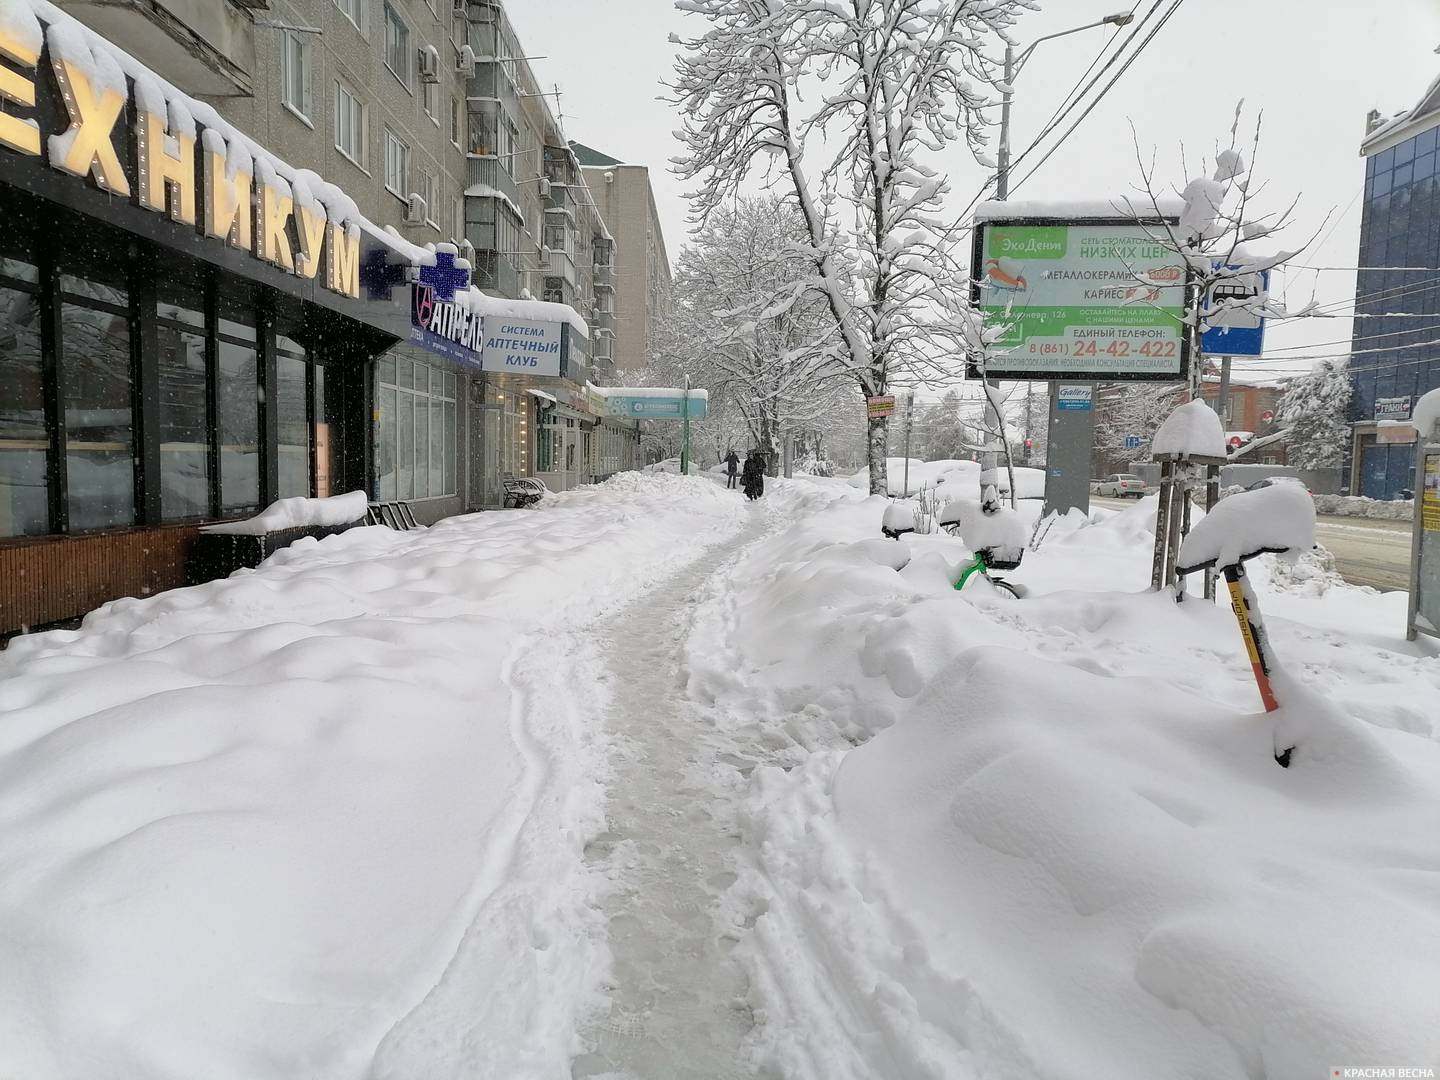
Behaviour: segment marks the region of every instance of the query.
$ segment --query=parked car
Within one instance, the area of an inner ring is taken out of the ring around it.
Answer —
[[[1146,492],[1146,484],[1139,476],[1132,474],[1113,474],[1102,480],[1091,481],[1091,494],[1099,496],[1142,498]]]

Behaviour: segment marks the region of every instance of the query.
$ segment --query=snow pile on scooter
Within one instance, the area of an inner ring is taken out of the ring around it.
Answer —
[[[1283,478],[1264,487],[1230,495],[1220,501],[1203,520],[1196,522],[1180,548],[1179,565],[1183,570],[1209,565],[1220,568],[1238,565],[1241,561],[1263,552],[1275,553],[1293,559],[1314,548],[1316,516],[1312,497],[1300,482]]]

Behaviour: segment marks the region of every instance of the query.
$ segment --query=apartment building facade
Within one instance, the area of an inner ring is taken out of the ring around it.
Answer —
[[[602,216],[615,236],[616,252],[613,271],[614,333],[614,358],[617,371],[636,371],[646,364],[655,323],[670,309],[672,282],[672,271],[647,166],[626,163],[578,142],[572,144],[590,190],[594,195]]]
[[[312,170],[346,190],[369,219],[417,245],[453,243],[471,263],[473,284],[495,297],[558,303],[577,311],[585,329],[562,324],[566,363],[559,374],[468,376],[458,365],[403,343],[393,351],[408,367],[381,371],[384,400],[377,405],[375,498],[419,501],[422,520],[502,503],[504,476],[538,476],[553,488],[564,489],[630,465],[636,439],[633,423],[608,420],[585,385],[613,380],[612,241],[587,189],[548,95],[539,86],[501,3],[491,0],[160,0],[167,32],[188,38],[159,71],[168,78],[199,80],[192,54],[210,39],[228,42],[233,58],[206,57],[238,76],[211,94],[194,92],[292,166]],[[421,423],[400,416],[404,403],[426,412],[464,407],[474,432],[456,432],[467,445],[443,451],[468,463],[447,480],[445,470],[421,461]],[[113,4],[73,0],[75,15],[120,32],[117,44],[138,46],[156,36],[154,12],[117,26]],[[468,402],[428,394],[430,383],[465,396]]]
[[[501,249],[477,223],[494,196],[469,181],[480,155],[470,127],[494,113],[481,49],[500,9],[492,3],[427,0],[164,0],[114,4],[77,0],[61,8],[19,0],[7,7],[6,102],[0,118],[0,524],[0,633],[73,617],[106,600],[184,584],[201,526],[248,516],[274,499],[365,490],[373,501],[406,501],[421,522],[502,504],[504,474],[537,475],[565,488],[633,464],[634,423],[609,419],[589,384],[606,366],[596,363],[595,265],[610,245],[557,123],[516,90],[516,112],[537,135],[528,153],[540,175],[524,237]],[[517,259],[525,273],[504,293],[485,278],[478,245]],[[483,269],[478,292],[461,254]]]

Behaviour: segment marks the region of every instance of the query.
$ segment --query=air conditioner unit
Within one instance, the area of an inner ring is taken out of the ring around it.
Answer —
[[[457,72],[467,76],[474,76],[477,56],[473,48],[467,44],[460,48],[457,61]]]
[[[438,50],[433,46],[428,45],[420,50],[419,74],[422,82],[431,83],[439,82],[440,72],[440,63]]]
[[[547,198],[550,196],[552,187],[551,182],[547,177],[541,177],[538,182],[539,184],[539,194],[541,198]]]
[[[420,225],[424,223],[426,217],[427,205],[425,199],[417,193],[411,193],[408,200],[404,220],[407,225]]]

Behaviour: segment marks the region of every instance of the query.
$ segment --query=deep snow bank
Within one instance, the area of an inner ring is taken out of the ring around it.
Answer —
[[[1262,714],[1229,610],[1144,593],[1154,498],[1051,539],[1013,575],[1038,594],[1018,603],[945,590],[938,570],[949,554],[937,539],[874,540],[883,500],[837,499],[756,550],[729,615],[729,654],[692,680],[695,688],[762,717],[779,766],[755,771],[745,826],[758,854],[736,907],[762,912],[740,953],[750,967],[769,1054],[783,1075],[799,1077],[1227,1077],[1319,1075],[1332,1062],[1440,1062],[1440,892],[1440,752],[1429,717],[1440,716],[1440,663],[1424,645],[1407,645],[1390,600],[1339,585],[1317,598],[1272,588],[1262,559],[1254,571],[1278,655],[1295,675],[1282,681],[1280,714]],[[1272,760],[1277,743],[1298,745],[1288,771]]]
[[[514,846],[539,769],[565,789],[539,831],[555,846],[583,844],[582,828],[602,813],[581,731],[537,732],[512,684],[517,663],[738,527],[744,504],[706,480],[626,474],[604,485],[548,498],[540,510],[450,519],[418,534],[363,527],[321,542],[301,541],[251,573],[149,599],[116,601],[90,616],[81,630],[18,639],[0,658],[0,1034],[0,1074],[29,1080],[366,1076],[380,1039],[433,989],[445,971],[478,907],[514,867]],[[484,1038],[401,1040],[385,1052],[384,1076],[558,1075],[567,1071],[576,1001],[593,990],[598,966],[572,919],[574,884],[554,875],[530,882],[486,928],[488,967],[467,988],[468,1021]],[[574,657],[555,656],[545,678],[563,696]]]

